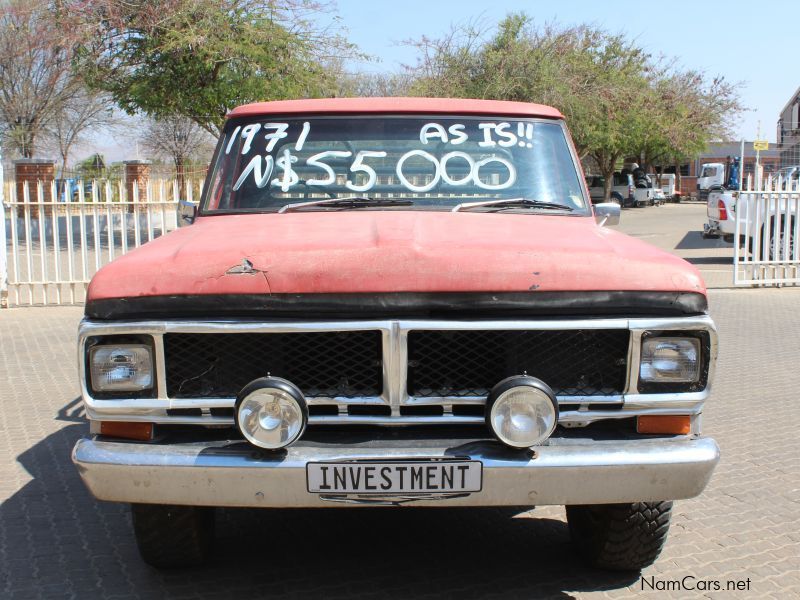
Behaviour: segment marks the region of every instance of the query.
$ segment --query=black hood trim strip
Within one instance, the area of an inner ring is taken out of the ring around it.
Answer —
[[[164,318],[270,317],[304,319],[431,318],[454,318],[572,316],[623,316],[652,317],[701,315],[707,312],[707,298],[703,293],[643,291],[586,291],[582,292],[527,292],[361,293],[357,294],[189,295],[151,296],[90,300],[86,303],[85,314],[87,318],[101,320]]]

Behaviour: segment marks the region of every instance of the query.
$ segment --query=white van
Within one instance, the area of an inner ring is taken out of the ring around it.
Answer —
[[[675,174],[669,173],[660,174],[660,180],[658,174],[651,174],[650,177],[653,180],[654,184],[662,190],[665,196],[666,201],[676,202],[680,202],[681,198],[681,193],[679,189],[677,189],[677,178]]]

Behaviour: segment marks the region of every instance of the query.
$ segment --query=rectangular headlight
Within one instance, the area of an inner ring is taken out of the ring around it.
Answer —
[[[701,361],[700,340],[692,337],[651,337],[643,340],[641,349],[640,372],[639,376],[641,381],[668,383],[693,383],[699,381],[701,372]]]
[[[93,390],[99,392],[115,392],[138,391],[153,388],[153,361],[150,346],[133,344],[119,344],[117,345],[99,345],[91,348],[89,360],[91,373],[91,382]]]

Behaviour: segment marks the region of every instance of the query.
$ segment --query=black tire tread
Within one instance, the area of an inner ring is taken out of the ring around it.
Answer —
[[[567,506],[567,516],[572,537],[587,560],[595,567],[612,570],[640,570],[654,563],[665,544],[669,528],[672,506],[671,500],[657,502],[640,502],[629,504],[586,506]]]
[[[195,566],[203,563],[210,553],[214,534],[214,509],[205,507],[132,504],[131,510],[134,532],[141,557],[148,564],[157,568],[173,568]]]

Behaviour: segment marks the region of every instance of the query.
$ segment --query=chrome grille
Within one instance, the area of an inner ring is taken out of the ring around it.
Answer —
[[[310,424],[482,424],[485,390],[505,375],[519,369],[542,378],[557,389],[561,413],[558,421],[565,426],[580,426],[594,421],[670,411],[698,415],[710,389],[687,393],[652,394],[638,388],[639,349],[645,332],[698,331],[708,334],[709,381],[712,377],[717,345],[713,322],[706,316],[652,319],[631,317],[579,319],[451,320],[411,319],[304,321],[207,320],[121,321],[82,321],[79,334],[81,387],[88,417],[93,420],[136,420],[152,422],[232,426],[235,397],[245,383],[269,373],[296,381],[306,394],[311,409]],[[86,346],[97,337],[124,335],[152,336],[157,377],[154,398],[97,399],[88,385]],[[504,337],[518,350],[510,353],[502,341]],[[563,373],[555,370],[556,364],[565,367]]]
[[[546,382],[558,396],[604,396],[622,394],[626,383],[629,334],[627,330],[606,330],[533,331],[505,330],[457,330],[411,331],[408,337],[408,393],[415,397],[447,397],[486,396],[496,383],[509,376],[525,373]]]

